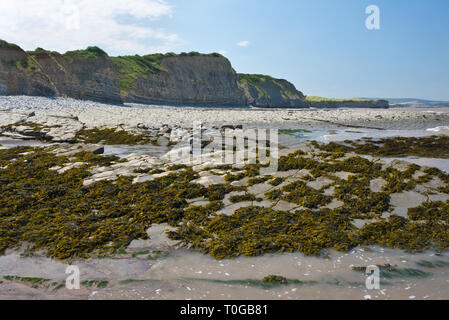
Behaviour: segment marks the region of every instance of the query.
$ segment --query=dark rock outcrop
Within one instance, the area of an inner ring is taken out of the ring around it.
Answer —
[[[308,101],[311,107],[320,108],[389,108],[389,102],[386,100],[361,100],[355,99],[353,100],[331,101]]]

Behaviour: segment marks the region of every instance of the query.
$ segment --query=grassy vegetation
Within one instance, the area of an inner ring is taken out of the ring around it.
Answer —
[[[281,94],[284,99],[289,99],[289,97],[296,96],[296,93],[289,90],[284,86],[280,80],[267,75],[257,74],[238,74],[241,80],[241,82],[246,83],[250,85],[256,89],[259,95],[264,97],[268,100],[269,95],[263,88],[263,83],[270,82],[276,85],[279,89]]]
[[[50,54],[56,55],[60,55],[60,53],[59,52],[47,50],[40,47],[39,47],[34,50],[30,51],[27,51],[28,54],[33,55],[45,53]]]
[[[272,77],[264,75],[256,74],[238,74],[242,82],[246,82],[247,83],[256,89],[259,95],[268,98],[268,93],[261,87],[261,83],[265,82],[266,81],[271,81],[275,80]]]
[[[376,100],[359,99],[353,98],[355,99],[346,99],[330,98],[315,96],[306,96],[306,101],[313,103],[314,102],[340,102],[355,101],[362,102],[360,101],[369,102],[373,102]]]
[[[107,53],[100,48],[96,46],[91,46],[83,50],[81,50],[67,51],[64,55],[64,56],[73,57],[84,57],[90,59],[102,57],[106,57]]]
[[[3,65],[13,67],[17,69],[26,71],[31,72],[37,71],[37,67],[36,63],[33,58],[29,57],[28,58],[19,60],[7,60],[1,59],[1,62]]]
[[[3,47],[18,49],[20,50],[20,47],[17,45],[12,43],[6,42],[8,41],[2,40],[0,38],[0,46]]]

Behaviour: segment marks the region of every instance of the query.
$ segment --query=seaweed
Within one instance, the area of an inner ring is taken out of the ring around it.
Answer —
[[[278,281],[268,281],[256,279],[247,279],[225,280],[213,279],[191,278],[186,278],[183,280],[190,281],[198,281],[214,283],[228,285],[235,285],[253,287],[265,289],[270,289],[285,285],[296,285],[300,286],[305,285],[315,285],[319,282],[313,281],[303,281],[296,279],[285,279],[286,282],[282,283]]]
[[[81,284],[82,286],[90,288],[92,287],[101,288],[105,288],[109,285],[109,281],[103,280],[84,280],[86,281],[82,281]]]
[[[268,182],[268,183],[273,186],[277,186],[281,184],[285,181],[285,178],[279,177],[278,177]]]
[[[322,161],[306,157],[302,150],[280,158],[281,170],[307,169],[315,176],[330,177],[334,188],[333,197],[324,194],[325,186],[319,190],[309,187],[303,179],[265,193],[269,200],[285,200],[303,206],[302,210],[288,212],[254,206],[239,208],[231,216],[216,213],[223,207],[223,200],[228,192],[247,191],[247,186],[236,187],[231,184],[205,186],[192,182],[200,176],[189,166],[169,167],[168,175],[147,182],[132,184],[132,177],[120,177],[113,181],[99,181],[87,186],[82,185],[91,175],[89,169],[95,165],[110,166],[121,159],[84,152],[68,156],[56,156],[53,148],[18,147],[0,150],[0,254],[7,249],[20,247],[24,243],[29,243],[31,253],[41,249],[50,257],[61,259],[87,258],[93,254],[102,255],[127,254],[124,249],[135,239],[148,239],[147,229],[153,224],[166,223],[175,228],[167,235],[188,247],[220,259],[280,252],[301,252],[307,255],[323,255],[330,249],[346,251],[360,245],[380,245],[416,252],[428,249],[439,251],[449,248],[449,233],[447,229],[449,202],[427,202],[416,208],[409,209],[407,217],[390,216],[387,220],[380,216],[390,210],[390,194],[406,190],[421,182],[437,177],[449,185],[449,175],[437,169],[424,169],[425,175],[414,180],[414,175],[420,167],[413,164],[403,171],[392,168],[382,169],[382,165],[360,157]],[[244,166],[240,172],[245,177],[259,181],[259,164]],[[371,192],[370,181],[381,176],[388,183],[381,192]],[[82,166],[59,173],[51,168],[65,165],[74,161],[85,162]],[[261,201],[252,194],[230,197],[231,201]],[[204,206],[189,205],[187,199],[206,198],[211,202]],[[333,210],[324,208],[334,198],[343,201],[343,206]],[[357,229],[353,224],[353,219],[377,219]],[[154,259],[164,255],[145,251],[134,255]],[[333,174],[342,171],[354,173],[347,180],[336,178]],[[269,181],[272,177],[265,176],[262,180]]]
[[[233,203],[243,202],[248,201],[256,201],[256,199],[257,199],[255,195],[246,193],[247,194],[241,195],[234,195],[229,198],[229,200]]]
[[[310,144],[317,149],[329,152],[342,152],[346,153],[350,152],[354,152],[358,154],[366,154],[381,157],[402,157],[413,156],[433,158],[449,158],[449,137],[443,135],[439,136],[420,137],[418,138],[412,137],[403,137],[383,138],[378,140],[374,140],[370,138],[364,138],[363,140],[349,141],[345,141],[345,145],[336,142],[332,142],[328,144],[320,144],[314,141]]]
[[[153,223],[176,223],[184,214],[183,209],[188,206],[186,199],[203,196],[207,189],[197,188],[190,182],[199,177],[191,168],[140,184],[132,184],[132,177],[120,177],[114,182],[100,181],[86,187],[82,186],[84,179],[90,176],[87,165],[71,169],[61,174],[48,169],[71,161],[66,157],[59,157],[41,148],[13,148],[0,151],[0,162],[7,165],[6,169],[0,171],[0,197],[2,205],[0,209],[0,252],[4,252],[7,248],[17,247],[23,242],[32,243],[32,250],[45,249],[48,256],[63,259],[78,257],[87,257],[95,251],[101,254],[111,253],[117,249],[125,247],[134,239],[147,239],[146,229]],[[91,154],[88,161],[98,163],[101,156]]]
[[[270,176],[262,176],[264,177],[260,177],[250,178],[248,181],[248,186],[254,186],[252,185],[260,184],[272,179],[274,177]]]
[[[158,145],[157,141],[157,137],[142,133],[136,134],[131,133],[124,130],[118,130],[114,128],[94,128],[90,129],[83,129],[77,132],[75,139],[79,142],[90,143],[96,144],[101,143],[108,145],[143,145],[147,144]]]
[[[312,209],[327,205],[332,201],[332,197],[325,195],[321,192],[312,188],[307,186],[304,182],[300,181],[296,181],[282,188],[281,191],[288,192],[282,196],[283,200],[300,205],[300,206]]]
[[[313,212],[304,210],[295,212],[276,211],[268,208],[252,207],[237,209],[232,216],[219,215],[211,217],[199,224],[190,223],[186,221],[174,231],[169,234],[171,238],[182,241],[189,246],[209,254],[218,259],[230,258],[242,255],[253,256],[271,252],[291,252],[298,251],[308,254],[314,254],[319,255],[323,249],[332,248],[345,251],[356,245],[355,239],[352,235],[355,229],[350,222],[349,218],[336,214],[329,210],[317,211]]]
[[[263,282],[270,283],[287,284],[288,284],[288,280],[285,277],[276,275],[270,275],[263,278]]]

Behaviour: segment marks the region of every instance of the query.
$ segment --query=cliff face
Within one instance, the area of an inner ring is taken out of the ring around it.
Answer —
[[[112,103],[132,102],[136,103],[215,106],[240,106],[251,105],[257,107],[308,107],[303,94],[287,81],[259,75],[238,75],[226,58],[218,54],[201,54],[194,52],[186,54],[157,54],[142,56],[110,57],[98,47],[90,47],[85,50],[73,51],[61,54],[44,50],[39,48],[31,52],[26,52],[17,46],[0,40],[0,95],[25,95],[58,96]]]
[[[128,102],[158,104],[181,104],[239,106],[246,105],[245,97],[242,91],[238,86],[238,78],[230,63],[226,58],[218,56],[195,55],[197,56],[170,56],[161,58],[160,63],[159,70],[149,70],[145,73],[137,76],[129,88],[122,87],[122,92],[124,101]],[[123,71],[119,69],[119,74],[124,75]]]
[[[39,51],[30,53],[30,54],[52,81],[57,90],[60,95],[80,99],[114,103],[122,103],[119,86],[114,66],[111,60],[105,53],[91,54],[76,52],[69,53],[62,55],[56,52]]]
[[[0,94],[5,95],[26,95],[49,96],[53,96],[57,94],[57,91],[52,82],[39,66],[27,53],[17,46],[0,40]]]
[[[294,85],[287,81],[282,79],[277,79],[267,76],[259,75],[239,74],[239,84],[245,94],[248,104],[256,107],[277,108],[308,108],[309,106],[305,99],[303,93],[297,90]]]

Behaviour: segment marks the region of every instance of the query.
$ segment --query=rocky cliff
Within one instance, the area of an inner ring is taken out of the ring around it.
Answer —
[[[342,101],[327,101],[323,104],[307,101],[303,93],[299,91],[288,81],[264,75],[237,74],[228,59],[219,54],[201,54],[196,52],[176,54],[172,53],[115,57],[110,57],[98,47],[90,47],[84,50],[70,51],[63,54],[42,49],[26,52],[16,45],[0,40],[0,95],[23,95],[58,96],[120,104],[124,102],[150,104],[177,105],[224,106],[249,106],[269,108],[307,108],[311,106],[328,107],[342,107]],[[343,105],[347,107],[385,107],[386,101],[355,103],[351,101],[344,101]]]
[[[26,52],[16,45],[0,40],[0,95],[25,95],[58,96],[112,103],[132,102],[136,103],[215,106],[239,106],[250,105],[258,107],[308,107],[303,95],[289,82],[265,76],[238,75],[232,67],[228,59],[218,54],[183,53],[179,54],[155,54],[143,56],[110,57],[98,47],[90,47],[85,50],[72,51],[62,54],[38,48],[34,51]]]
[[[188,104],[211,106],[211,105],[238,106],[246,105],[246,100],[243,92],[238,85],[238,78],[229,61],[220,55],[216,54],[207,55],[196,53],[178,55],[172,54],[164,55],[132,56],[112,58],[119,75],[121,91],[124,101],[129,102],[156,104],[173,104],[177,105]]]
[[[40,67],[35,60],[19,47],[13,44],[0,40],[0,95],[26,95],[49,96],[53,96],[57,94],[57,91],[54,85],[45,72]]]
[[[85,50],[67,52],[63,55],[56,52],[51,52],[40,49],[32,52],[28,52],[29,56],[38,64],[40,69],[50,78],[59,95],[79,99],[113,103],[122,103],[117,76],[114,65],[110,57],[100,49],[95,47],[90,47]]]
[[[309,107],[302,92],[298,91],[294,86],[294,85],[287,81],[282,79],[277,79],[264,75],[239,74],[239,85],[243,90],[246,98],[247,104],[258,107],[266,107],[270,108],[274,107],[281,108],[305,108]]]

